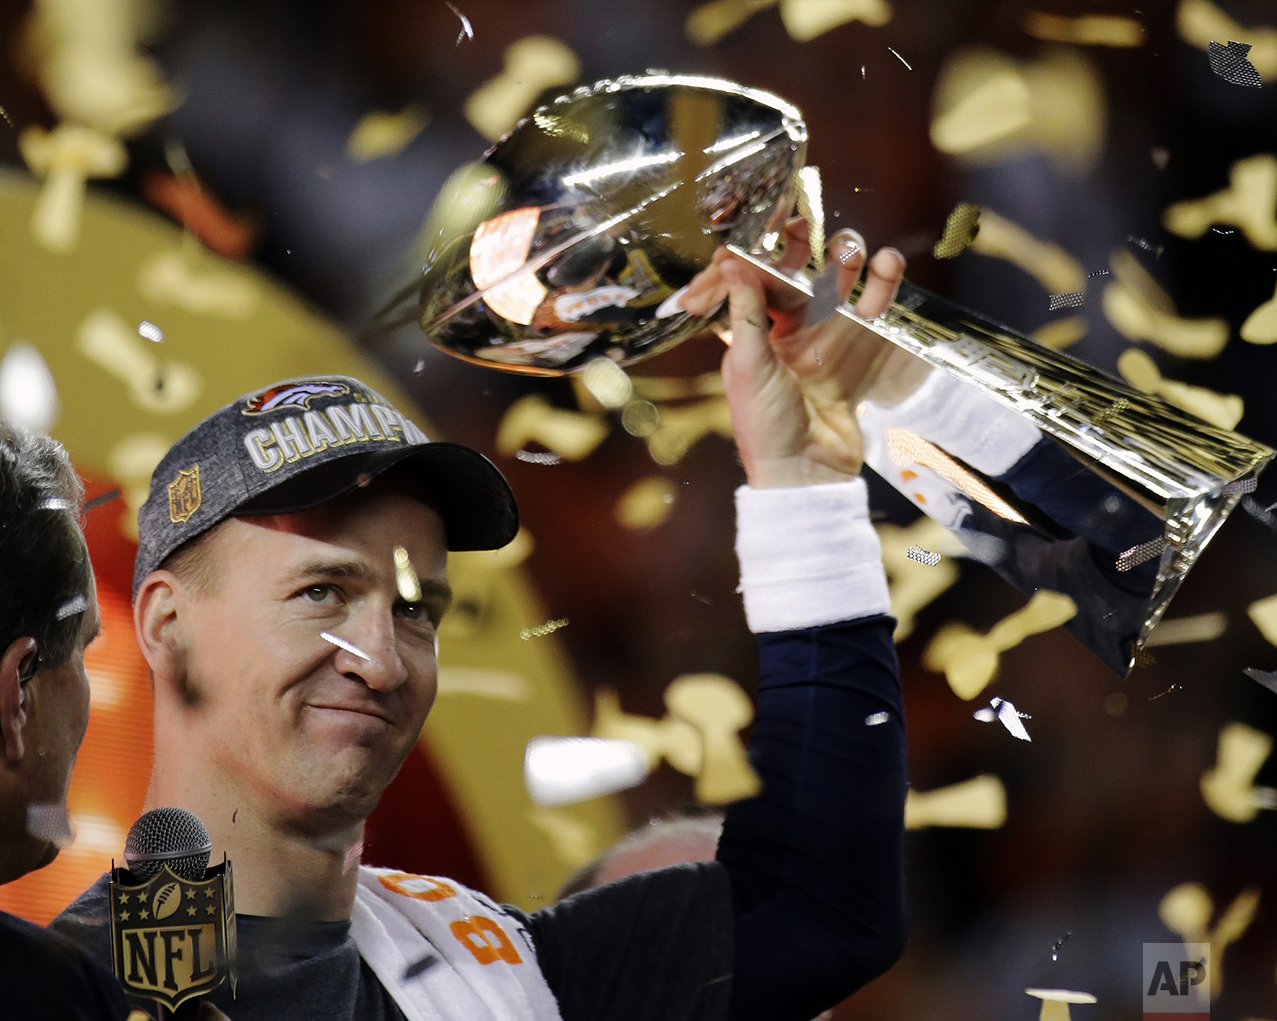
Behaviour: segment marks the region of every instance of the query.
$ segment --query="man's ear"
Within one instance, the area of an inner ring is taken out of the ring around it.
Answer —
[[[25,672],[29,672],[31,662],[37,651],[37,643],[33,637],[28,636],[15,640],[0,656],[0,734],[3,738],[4,756],[7,761],[15,764],[21,761],[24,753],[22,730],[28,720],[23,697],[21,680]]]
[[[148,575],[140,587],[134,602],[135,631],[138,643],[152,673],[157,677],[169,681],[180,678],[184,674],[186,654],[179,618],[178,607],[181,602],[182,582],[170,572],[161,570]]]

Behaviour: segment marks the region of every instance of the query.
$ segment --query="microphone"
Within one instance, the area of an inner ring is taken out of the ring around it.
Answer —
[[[228,981],[234,996],[236,981],[234,962],[236,940],[231,864],[224,856],[222,863],[208,868],[212,842],[200,818],[179,807],[160,807],[147,812],[135,822],[128,835],[123,856],[128,867],[112,867],[109,895],[112,954],[116,977],[128,993],[158,1001],[161,1018],[198,1019],[202,997]]]

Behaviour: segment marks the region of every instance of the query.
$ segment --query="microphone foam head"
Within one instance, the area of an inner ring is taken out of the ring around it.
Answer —
[[[178,876],[192,882],[204,880],[212,845],[207,829],[199,818],[187,810],[175,807],[160,807],[147,812],[135,822],[126,839],[124,858],[133,874],[144,881],[151,879],[166,865]]]

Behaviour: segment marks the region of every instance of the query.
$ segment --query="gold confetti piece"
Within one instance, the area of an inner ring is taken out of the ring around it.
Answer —
[[[109,309],[99,309],[86,316],[78,331],[76,345],[80,353],[126,385],[131,399],[137,407],[152,413],[170,414],[184,410],[195,402],[202,390],[202,378],[194,367],[179,361],[160,362],[155,355],[155,348],[142,340],[117,313]]]
[[[1138,21],[1127,17],[1094,15],[1075,17],[1063,17],[1035,11],[1029,11],[1024,14],[1023,25],[1025,33],[1040,40],[1087,45],[1098,45],[1114,47],[1134,47],[1142,45],[1145,40],[1145,29]]]
[[[885,430],[888,453],[893,463],[899,467],[915,465],[929,469],[1000,517],[1018,523],[1027,524],[1027,520],[1001,498],[985,483],[932,443],[905,429],[890,427]]]
[[[505,456],[512,456],[529,442],[536,442],[568,460],[583,460],[608,436],[609,427],[605,420],[577,412],[553,407],[547,399],[539,394],[530,394],[513,403],[503,415],[496,437],[496,449]]]
[[[676,488],[670,480],[662,476],[648,476],[632,484],[618,500],[613,514],[622,527],[634,530],[646,530],[654,528],[667,520],[676,502]]]
[[[1061,626],[1077,614],[1076,603],[1066,595],[1040,588],[1024,607],[1007,616],[984,635],[977,634],[965,624],[951,623],[942,627],[928,644],[923,654],[923,664],[928,670],[944,672],[951,688],[959,698],[969,701],[979,695],[994,679],[998,670],[1000,654],[1020,644],[1025,638]]]
[[[938,259],[947,259],[954,258],[972,244],[979,232],[980,207],[971,203],[959,202],[947,218],[941,238],[933,245],[933,256]]]
[[[666,402],[690,399],[696,397],[722,395],[724,391],[721,374],[716,371],[692,377],[676,377],[630,376],[636,397],[652,401]]]
[[[395,546],[393,550],[397,589],[401,598],[410,603],[419,602],[422,598],[422,592],[417,574],[412,566],[409,555],[405,548],[401,546]]]
[[[1207,0],[1181,0],[1176,15],[1176,28],[1183,42],[1207,52],[1212,41],[1237,41],[1250,44],[1251,49],[1247,56],[1265,82],[1277,79],[1277,28],[1266,26],[1245,28],[1231,18],[1219,7]]]
[[[703,740],[697,728],[685,720],[669,715],[660,720],[622,712],[616,692],[606,688],[598,688],[595,694],[595,722],[592,736],[612,738],[631,741],[645,748],[650,756],[652,768],[664,757],[677,771],[695,777],[701,769],[703,756]]]
[[[523,628],[520,633],[520,639],[526,640],[547,635],[569,624],[568,618],[550,620],[543,624],[536,626]]]
[[[664,699],[670,713],[697,728],[702,740],[702,766],[698,773],[695,791],[698,800],[706,804],[725,804],[757,794],[761,789],[761,781],[748,759],[745,747],[737,733],[754,719],[753,703],[736,682],[718,674],[694,674],[677,677],[666,689]]]
[[[1228,323],[1223,319],[1190,320],[1179,318],[1172,298],[1128,250],[1117,248],[1109,259],[1114,281],[1105,288],[1103,299],[1105,315],[1116,329],[1129,339],[1149,341],[1180,357],[1209,359],[1216,357],[1227,343],[1229,332]]]
[[[528,702],[533,695],[526,677],[509,672],[460,667],[440,667],[438,673],[438,696],[467,695],[511,702]]]
[[[504,67],[501,73],[484,84],[465,101],[464,114],[468,122],[489,141],[496,141],[513,127],[542,92],[551,87],[572,83],[578,77],[580,66],[576,55],[562,41],[546,36],[530,36],[517,41],[507,48],[504,54]]]
[[[124,146],[112,136],[88,127],[63,123],[50,132],[36,125],[25,128],[19,136],[19,149],[31,172],[46,180],[33,211],[31,227],[33,237],[41,246],[58,253],[72,252],[78,244],[82,211],[87,178],[116,177],[127,167],[128,157]]]
[[[205,253],[196,263],[179,250],[160,253],[143,263],[138,271],[136,282],[139,293],[150,301],[174,305],[190,313],[241,321],[251,318],[262,304],[262,294],[259,285],[245,269]]]
[[[1240,396],[1219,394],[1208,389],[1165,379],[1149,355],[1132,347],[1119,356],[1117,367],[1120,374],[1133,386],[1146,392],[1158,394],[1170,403],[1221,429],[1233,430],[1244,414],[1244,402]]]
[[[1210,998],[1215,1000],[1223,990],[1223,961],[1226,949],[1243,935],[1251,923],[1260,900],[1261,892],[1259,887],[1250,887],[1242,891],[1218,920],[1213,930],[1208,927],[1215,906],[1212,898],[1205,888],[1197,883],[1184,883],[1170,890],[1160,902],[1158,912],[1163,923],[1186,943],[1211,943],[1212,959]]]
[[[1222,224],[1239,228],[1253,247],[1266,251],[1277,251],[1277,156],[1265,153],[1238,160],[1230,168],[1229,187],[1200,199],[1177,202],[1168,207],[1163,214],[1163,224],[1168,231],[1184,238],[1200,238],[1214,224]]]
[[[1229,621],[1227,613],[1222,610],[1197,615],[1160,621],[1145,643],[1145,648],[1177,644],[1194,643],[1214,640],[1222,636],[1227,629]]]
[[[858,20],[871,27],[881,27],[891,20],[893,12],[888,0],[781,0],[780,9],[781,20],[790,37],[798,42],[810,41],[840,26]]]
[[[818,273],[823,270],[825,254],[825,221],[823,207],[821,178],[819,169],[814,166],[804,166],[798,170],[795,177],[796,202],[798,214],[807,221],[810,233],[809,238],[812,261]]]
[[[653,768],[662,757],[681,772],[697,778],[696,795],[705,804],[722,804],[756,794],[761,782],[749,762],[738,731],[753,720],[753,707],[749,698],[735,681],[718,674],[697,674],[678,677],[666,688],[665,699],[669,714],[662,720],[622,713],[615,691],[597,689],[594,736],[632,741],[648,750]]]
[[[693,9],[685,21],[685,32],[687,39],[695,45],[704,46],[712,45],[747,21],[756,12],[775,5],[778,0],[712,0]]]
[[[1248,615],[1264,637],[1270,644],[1277,645],[1277,594],[1264,599],[1253,602],[1248,606]]]
[[[1027,988],[1026,994],[1043,1000],[1038,1021],[1070,1021],[1071,1017],[1069,1009],[1069,1004],[1090,1004],[1098,1002],[1096,997],[1088,993],[1057,989],[1047,989]]]
[[[909,830],[928,828],[968,828],[995,829],[1004,826],[1007,814],[1006,791],[1001,780],[995,775],[983,774],[965,782],[925,792],[909,789],[905,807],[905,828]]]
[[[400,153],[424,130],[430,119],[430,114],[426,109],[416,104],[410,104],[397,113],[379,110],[366,113],[355,126],[347,140],[345,149],[347,157],[354,162],[363,163]]]
[[[1274,297],[1263,303],[1251,312],[1240,328],[1240,337],[1249,343],[1265,345],[1277,342],[1277,293]]]
[[[1262,807],[1277,807],[1270,803],[1269,788],[1255,788],[1254,779],[1272,751],[1273,741],[1270,736],[1239,722],[1224,725],[1219,734],[1216,764],[1201,775],[1200,788],[1204,801],[1214,813],[1231,822],[1242,823],[1251,821]]]
[[[631,401],[623,411],[621,420],[623,428],[632,435],[640,437],[649,437],[659,428],[660,420],[660,412],[656,405],[646,400]]]
[[[976,253],[1009,261],[1037,279],[1049,294],[1084,292],[1086,288],[1086,271],[1080,263],[1056,244],[1039,240],[1017,224],[984,207],[981,211],[980,229],[970,245],[971,250]]]
[[[892,638],[897,644],[907,638],[915,628],[917,613],[957,582],[960,572],[956,563],[948,558],[933,568],[917,563],[908,556],[907,549],[915,545],[948,551],[953,547],[940,544],[957,542],[943,526],[924,515],[908,527],[886,524],[876,526],[881,548],[883,566],[889,577],[890,613],[898,622]]]
[[[590,823],[572,816],[569,810],[558,808],[535,807],[529,810],[528,817],[534,826],[551,840],[555,854],[565,865],[572,869],[581,868],[596,858],[603,850],[596,828]]]
[[[60,405],[57,388],[52,372],[40,351],[28,343],[17,341],[10,346],[0,361],[0,417],[9,422],[36,432],[48,432],[59,417]]]
[[[1046,153],[1062,170],[1081,174],[1093,167],[1102,149],[1106,116],[1103,81],[1095,65],[1080,51],[1061,48],[1047,51],[1039,60],[1022,63],[1003,53],[983,48],[964,48],[948,57],[938,76],[933,97],[932,142],[938,150],[976,164],[994,162],[1016,153],[1038,149]]]
[[[589,392],[604,408],[615,409],[624,407],[633,395],[633,385],[624,370],[609,358],[600,357],[592,360],[585,366],[580,375],[584,386]]]
[[[1089,325],[1085,316],[1069,316],[1046,323],[1031,333],[1032,339],[1046,347],[1056,350],[1060,350],[1070,346],[1085,336],[1089,329]]]

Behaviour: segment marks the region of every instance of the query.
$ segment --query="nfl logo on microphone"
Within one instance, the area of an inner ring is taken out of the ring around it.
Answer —
[[[1143,943],[1143,1021],[1209,1021],[1211,981],[1210,943]]]

